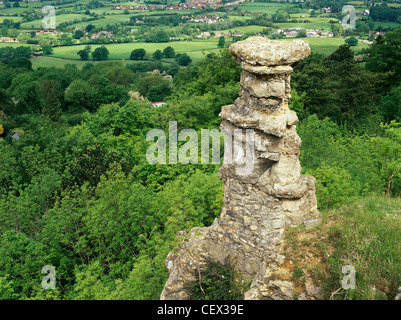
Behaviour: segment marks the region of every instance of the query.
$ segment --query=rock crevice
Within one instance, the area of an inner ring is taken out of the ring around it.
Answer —
[[[223,262],[227,256],[235,258],[236,267],[244,277],[253,280],[251,288],[244,296],[248,299],[292,299],[294,290],[292,282],[277,279],[271,280],[268,276],[283,263],[282,247],[286,228],[308,222],[318,220],[319,214],[317,207],[315,192],[315,178],[301,175],[301,168],[298,157],[301,140],[297,134],[295,125],[298,121],[296,113],[288,108],[288,102],[290,98],[290,77],[295,63],[306,58],[310,53],[309,45],[304,40],[284,41],[276,41],[261,37],[252,37],[229,46],[230,51],[242,66],[240,96],[232,105],[224,106],[220,114],[222,120],[221,129],[228,133],[228,138],[234,140],[234,146],[240,146],[242,155],[248,152],[245,134],[239,136],[233,134],[235,129],[253,129],[252,171],[240,175],[238,169],[248,164],[224,161],[218,175],[223,181],[223,205],[220,215],[209,228],[192,228],[188,239],[177,252],[170,252],[166,260],[166,266],[169,270],[169,276],[160,299],[188,299],[189,295],[185,288],[187,283],[196,279],[197,274],[205,265],[206,258]],[[306,298],[316,299],[318,296],[309,296],[305,293]]]

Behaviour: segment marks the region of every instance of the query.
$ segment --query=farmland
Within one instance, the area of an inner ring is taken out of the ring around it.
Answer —
[[[93,50],[103,45],[109,50],[108,60],[128,60],[133,49],[143,48],[147,52],[145,59],[152,60],[152,53],[170,46],[179,54],[187,53],[194,63],[203,59],[205,54],[218,51],[218,40],[223,34],[226,46],[242,37],[259,34],[270,36],[276,31],[297,28],[313,30],[319,34],[323,31],[331,33],[325,37],[304,38],[310,43],[312,51],[326,55],[335,51],[351,33],[342,29],[335,14],[311,9],[296,3],[262,2],[240,2],[230,7],[220,7],[207,11],[176,6],[181,2],[173,0],[167,2],[167,6],[175,6],[166,11],[161,3],[148,10],[136,10],[131,2],[112,3],[108,2],[93,4],[88,0],[80,0],[72,3],[60,3],[56,5],[56,32],[50,35],[42,34],[38,32],[42,27],[42,17],[41,8],[50,2],[40,1],[21,3],[19,7],[3,8],[0,12],[0,23],[11,20],[13,24],[18,23],[19,29],[14,29],[12,24],[2,30],[4,37],[9,34],[19,42],[0,43],[0,47],[11,46],[30,45],[33,51],[41,51],[46,44],[52,47],[52,53],[47,57],[31,59],[34,68],[50,64],[60,66],[73,62],[79,65],[84,65],[77,53],[89,44]],[[390,21],[375,21],[369,26],[380,31],[395,28],[401,24]],[[161,30],[170,36],[171,41],[167,43],[148,41],[152,34]],[[363,12],[366,8],[362,1],[352,1],[348,3],[355,6],[357,14],[363,19]],[[360,42],[353,49],[355,53],[369,46]],[[357,33],[361,39],[369,39],[365,28],[363,32]],[[78,30],[84,30],[79,39],[74,34]],[[277,38],[285,40],[292,39],[285,35]],[[93,25],[92,31],[87,32],[88,25]],[[145,3],[134,4],[143,7]],[[164,59],[168,64],[172,60]],[[124,8],[128,6],[125,10],[116,8]],[[397,3],[391,5],[397,7]]]
[[[167,44],[151,43],[138,43],[116,44],[110,44],[106,46],[110,52],[109,59],[119,60],[128,59],[132,50],[140,48],[144,48],[150,54],[159,49],[163,49],[168,46],[173,47],[177,53],[188,53],[196,55],[204,50],[217,50],[217,41],[211,40],[213,41],[189,41],[171,42]],[[80,45],[76,46],[71,46],[54,48],[54,52],[52,56],[67,59],[79,59],[77,52],[83,49],[84,45]],[[92,45],[93,50],[101,45]]]
[[[35,68],[52,65],[60,67],[72,62],[81,68],[87,61],[80,61],[76,52],[82,49],[85,46],[74,46],[72,47],[63,47],[55,48],[53,55],[46,57],[40,57],[32,60],[33,66]],[[186,42],[169,43],[169,45],[176,49],[176,53],[186,53],[191,56],[193,61],[197,62],[203,59],[205,55],[211,52],[218,52],[217,41],[212,41],[208,42],[204,41],[200,42],[191,41],[191,50],[188,50],[188,43]],[[139,44],[120,44],[106,45],[110,53],[110,60],[121,60],[125,63],[133,63],[128,58],[131,51],[137,48],[143,48],[151,54],[158,49],[164,49],[160,45],[143,43]],[[312,52],[328,55],[332,53],[337,49],[339,45],[344,44],[343,39],[331,38],[322,39],[310,38],[305,40],[310,44]],[[362,49],[368,47],[368,44],[360,43],[352,49],[356,52]],[[198,46],[200,49],[193,49],[192,45]],[[93,46],[94,49],[100,46]],[[167,58],[165,62],[170,62]],[[288,41],[288,39],[284,39],[283,41]],[[96,63],[102,63],[101,61]]]

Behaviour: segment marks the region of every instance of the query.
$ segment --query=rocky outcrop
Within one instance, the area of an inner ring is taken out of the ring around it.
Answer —
[[[222,107],[220,115],[222,119],[221,127],[234,142],[234,147],[241,148],[232,155],[226,155],[218,176],[223,180],[224,203],[220,215],[209,228],[193,228],[189,235],[189,240],[184,242],[178,250],[170,252],[166,260],[169,276],[160,299],[188,299],[188,293],[185,286],[189,281],[193,281],[205,265],[206,258],[223,262],[227,255],[231,257],[244,277],[253,280],[250,290],[245,294],[245,299],[294,299],[294,285],[287,277],[277,278],[282,272],[286,258],[283,254],[284,237],[286,228],[304,223],[310,225],[318,221],[319,215],[317,208],[315,192],[315,179],[310,176],[302,176],[298,157],[301,140],[297,134],[295,124],[299,121],[295,113],[287,107],[290,96],[290,79],[293,64],[307,57],[310,53],[309,45],[304,40],[284,41],[276,41],[261,37],[252,37],[229,46],[230,51],[242,66],[240,97],[233,104]],[[320,291],[309,279],[304,291],[296,293],[304,299],[316,299],[320,297]],[[234,134],[237,129],[252,131],[252,148],[248,148],[249,142],[245,134]],[[252,156],[246,161],[236,162],[238,154],[249,155],[250,151]],[[239,170],[249,165],[252,160],[251,170]],[[235,161],[226,161],[232,157]]]

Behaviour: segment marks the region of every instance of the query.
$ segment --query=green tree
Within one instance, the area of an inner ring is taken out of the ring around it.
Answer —
[[[92,52],[92,56],[93,60],[99,61],[100,60],[107,60],[108,58],[109,52],[107,48],[103,45],[103,46],[97,48]]]
[[[2,89],[0,89],[0,110],[4,112],[6,114],[8,114],[14,110],[15,106],[12,97],[6,90]]]
[[[348,38],[345,41],[346,44],[350,46],[357,46],[358,44],[358,39],[356,37],[352,36]]]
[[[166,32],[162,30],[152,34],[144,40],[147,42],[152,42],[156,43],[169,42],[170,40],[170,38]]]
[[[24,68],[30,71],[32,70],[32,63],[30,59],[23,57],[12,60],[9,64],[9,66],[15,68]]]
[[[301,38],[302,37],[307,37],[306,30],[304,29],[300,29],[302,30],[299,30],[297,37]]]
[[[24,101],[28,109],[27,111],[31,113],[35,113],[40,111],[41,106],[42,102],[42,98],[39,84],[30,73],[22,73],[14,77],[11,85],[9,91],[13,96],[13,97],[19,101]]]
[[[152,54],[154,55],[152,55],[155,60],[161,60],[163,58],[163,54],[161,50],[157,50]]]
[[[77,79],[70,83],[64,94],[64,98],[66,102],[77,109],[88,108],[89,104],[89,101],[92,90],[91,86],[85,81],[81,79]]]
[[[32,51],[30,47],[24,46],[20,46],[16,48],[15,49],[15,58],[22,58],[20,57],[26,58],[30,58]]]
[[[133,60],[143,60],[146,54],[146,50],[142,48],[138,48],[138,49],[133,50],[130,55],[130,59]]]
[[[354,52],[351,50],[349,45],[345,44],[344,45],[340,45],[336,51],[335,51],[330,55],[329,55],[327,59],[335,62],[336,63],[353,63],[354,61]]]
[[[53,122],[61,123],[61,114],[62,114],[60,98],[62,97],[63,93],[60,89],[58,83],[50,80],[43,80],[40,84],[43,98],[43,102],[42,113],[49,118]]]
[[[177,54],[175,58],[178,64],[182,66],[188,66],[190,63],[191,65],[192,59],[185,53],[181,54]]]
[[[401,27],[397,29],[386,33],[384,37],[379,36],[371,46],[366,64],[367,70],[378,73],[392,72],[392,77],[388,79],[389,85],[394,85],[401,84],[401,52],[400,48],[401,42]]]
[[[169,58],[174,58],[175,56],[175,51],[173,47],[169,46],[167,47],[163,50],[163,53],[164,57]]]
[[[76,53],[80,56],[80,59],[85,61],[88,60],[89,60],[91,50],[91,46],[87,45],[86,47],[85,45],[85,49],[80,50]]]
[[[88,33],[90,33],[96,28],[95,25],[91,24],[90,24],[86,26],[85,29]]]
[[[225,38],[224,36],[220,36],[218,43],[218,47],[220,48],[224,48],[225,44]]]
[[[389,121],[394,120],[401,121],[401,86],[397,87],[393,87],[390,91],[384,98],[382,102],[379,106],[378,108],[383,117],[386,122],[391,122]]]
[[[165,82],[162,77],[163,76],[153,75],[149,75],[140,78],[137,84],[137,89],[140,94],[141,95],[145,97],[146,95],[147,97],[148,90],[152,87],[154,87],[162,83],[163,82]]]
[[[3,64],[8,64],[8,63],[16,58],[15,55],[15,49],[12,47],[6,46],[8,47],[4,47],[0,48],[0,62],[5,63]]]
[[[83,37],[84,36],[84,32],[81,30],[79,29],[75,31],[73,37],[75,39],[79,39]]]
[[[43,55],[49,55],[53,53],[53,48],[49,45],[47,45],[43,47],[42,48]]]
[[[41,243],[29,237],[24,232],[17,232],[13,230],[7,230],[0,235],[0,259],[2,266],[1,277],[8,274],[12,282],[8,282],[8,294],[17,293],[20,298],[30,296],[33,290],[39,286],[42,278],[41,269],[46,265],[45,254],[46,250]]]
[[[148,90],[147,97],[151,102],[164,101],[165,97],[170,95],[172,93],[172,89],[170,87],[168,82],[165,81],[163,82],[157,86],[152,87]]]

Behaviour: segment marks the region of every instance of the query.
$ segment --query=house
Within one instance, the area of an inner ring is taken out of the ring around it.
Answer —
[[[233,36],[243,36],[244,34],[244,33],[236,31],[234,31]]]
[[[289,38],[296,37],[298,36],[298,32],[296,31],[291,31],[287,33],[286,32],[286,37],[291,37]]]
[[[371,31],[369,32],[369,36],[373,33],[375,38],[377,38],[379,36],[384,36],[385,34],[385,32],[380,32]]]
[[[15,38],[5,37],[1,37],[0,40],[0,42],[22,42],[20,41]]]
[[[328,31],[322,30],[320,32],[320,36],[323,37],[333,37],[333,33]]]
[[[325,7],[321,9],[322,13],[331,13],[331,8],[329,7]]]
[[[306,32],[307,37],[319,37],[318,31],[317,33],[315,30],[310,30]]]
[[[201,32],[201,34],[196,37],[200,38],[207,38],[211,36],[210,32]]]
[[[112,33],[105,31],[100,31],[99,33],[95,33],[91,35],[91,39],[96,39],[103,35],[104,36],[108,38],[110,38],[114,35]]]

